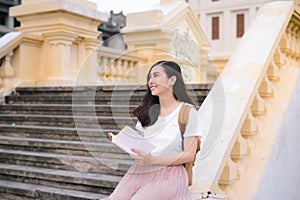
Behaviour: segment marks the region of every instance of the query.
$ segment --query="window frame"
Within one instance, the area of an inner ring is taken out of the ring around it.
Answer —
[[[220,29],[221,31],[220,24],[220,16],[216,15],[217,16],[212,16],[211,19],[211,40],[219,40],[220,38]],[[215,24],[216,23],[218,24]]]
[[[245,13],[236,13],[235,18],[236,16],[236,27],[235,34],[236,38],[240,38],[244,35],[245,31],[245,20],[246,16]],[[240,21],[241,20],[243,21]]]

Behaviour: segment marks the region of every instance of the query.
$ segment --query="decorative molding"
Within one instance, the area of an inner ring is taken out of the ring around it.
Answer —
[[[71,46],[78,36],[79,35],[71,33],[64,31],[58,31],[56,32],[52,32],[44,33],[43,36],[44,36],[46,41],[47,41],[53,46],[63,45],[64,46]]]

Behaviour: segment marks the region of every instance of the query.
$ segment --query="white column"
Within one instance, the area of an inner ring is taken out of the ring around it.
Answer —
[[[219,50],[226,52],[234,50],[232,44],[235,44],[235,41],[233,41],[235,33],[235,27],[233,23],[234,21],[232,17],[232,14],[230,10],[225,10],[223,14],[223,20],[220,21],[220,30],[222,35],[221,36],[221,40],[223,44],[220,45],[224,48]]]

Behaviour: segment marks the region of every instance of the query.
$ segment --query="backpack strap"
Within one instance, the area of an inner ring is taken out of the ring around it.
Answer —
[[[193,105],[185,103],[184,103],[181,108],[179,113],[178,120],[178,124],[180,129],[182,140],[182,148],[184,151],[184,135],[188,121],[189,113]],[[191,186],[192,184],[192,179],[193,173],[192,169],[195,161],[196,155],[196,154],[200,149],[200,142],[198,139],[197,145],[197,149],[195,153],[193,162],[185,163],[183,165],[185,168],[187,172],[188,178],[188,185]]]
[[[189,113],[191,109],[193,106],[193,105],[185,103],[184,102],[180,110],[178,118],[178,122],[181,134],[182,142],[182,148],[184,151],[184,136],[183,136],[185,132],[188,121]]]

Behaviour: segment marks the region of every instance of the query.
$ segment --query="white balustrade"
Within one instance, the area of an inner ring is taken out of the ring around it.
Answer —
[[[98,53],[98,62],[97,73],[99,77],[100,80],[104,83],[109,83],[107,84],[119,82],[126,83],[133,83],[135,78],[135,73],[132,73],[132,70],[140,65],[144,63],[146,63],[146,59],[142,57],[133,54],[126,51],[117,50],[105,47],[100,47],[97,49]]]

